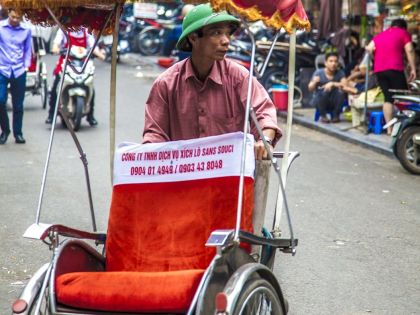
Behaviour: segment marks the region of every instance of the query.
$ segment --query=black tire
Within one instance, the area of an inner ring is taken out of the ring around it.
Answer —
[[[42,79],[41,82],[41,89],[40,93],[41,97],[42,108],[45,109],[47,105],[48,99],[48,88],[47,79]]]
[[[268,281],[264,279],[256,279],[254,278],[246,283],[240,294],[232,315],[254,315],[261,314],[284,315],[281,305],[280,299],[276,291]]]
[[[409,172],[416,175],[420,175],[420,145],[416,145],[413,140],[414,134],[420,135],[420,126],[414,126],[406,129],[397,143],[397,157],[399,160],[401,165]]]
[[[85,105],[85,98],[80,96],[76,96],[75,99],[75,110],[73,118],[73,129],[74,131],[78,131],[80,128],[82,118],[83,114],[83,109]]]
[[[160,30],[156,28],[151,27],[145,29],[138,34],[137,37],[138,50],[142,55],[147,56],[157,55],[160,52],[162,44],[162,40],[160,37]]]

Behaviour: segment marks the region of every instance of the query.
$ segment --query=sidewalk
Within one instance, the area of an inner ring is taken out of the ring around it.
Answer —
[[[366,134],[359,130],[352,128],[352,125],[350,121],[343,120],[338,123],[333,124],[331,123],[326,124],[324,123],[314,121],[315,109],[313,108],[295,108],[293,116],[293,122],[304,126],[330,135],[338,138],[367,148],[386,155],[393,155],[392,149],[390,148],[391,142],[391,137],[383,133],[379,135],[371,133]],[[285,118],[287,117],[287,112],[279,112],[278,115]]]

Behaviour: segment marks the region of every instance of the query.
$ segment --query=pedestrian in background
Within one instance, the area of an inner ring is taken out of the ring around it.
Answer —
[[[310,92],[314,92],[312,100],[312,104],[317,108],[320,113],[320,121],[323,123],[329,123],[330,121],[327,116],[327,112],[332,112],[332,118],[331,122],[336,123],[340,121],[340,115],[345,97],[346,96],[342,89],[346,84],[345,72],[339,68],[339,57],[337,53],[332,52],[325,55],[325,68],[319,69],[315,71],[308,85],[308,89]]]
[[[9,9],[8,14],[8,19],[0,22],[0,126],[2,132],[0,136],[0,144],[5,144],[11,131],[6,107],[8,92],[8,84],[10,84],[10,93],[12,98],[13,114],[13,132],[16,143],[22,144],[26,142],[22,135],[23,112],[23,106],[26,84],[26,69],[30,66],[32,54],[31,49],[31,42],[32,38],[30,29],[25,27],[21,23],[22,19],[22,15],[13,9]]]
[[[405,20],[401,19],[396,19],[391,23],[391,27],[375,36],[365,49],[374,56],[374,73],[376,74],[379,85],[384,93],[385,99],[383,110],[385,121],[387,122],[391,120],[393,115],[393,104],[392,93],[388,90],[393,89],[408,89],[407,82],[404,72],[404,52],[407,58],[410,69],[408,79],[409,82],[416,79],[415,56],[414,49],[412,44],[411,37],[407,30],[407,24]],[[387,133],[391,135],[392,127],[389,127]]]

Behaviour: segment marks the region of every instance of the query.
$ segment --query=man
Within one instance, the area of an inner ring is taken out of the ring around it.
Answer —
[[[224,12],[214,13],[208,3],[194,7],[186,16],[183,22],[183,31],[177,45],[177,49],[192,52],[191,57],[177,63],[159,76],[152,87],[145,109],[145,126],[143,134],[143,143],[160,142],[196,138],[216,135],[243,130],[249,73],[245,68],[225,58],[231,35],[239,27],[239,21],[234,17]],[[281,134],[277,125],[276,110],[267,93],[254,77],[253,86],[251,103],[264,134],[265,138],[273,147],[279,139]],[[267,158],[267,153],[254,125],[250,130],[256,139],[255,154],[257,159]]]
[[[31,65],[31,30],[21,25],[22,15],[13,9],[8,10],[8,19],[0,22],[0,125],[2,133],[0,135],[0,145],[5,144],[11,131],[6,107],[8,92],[8,84],[10,84],[10,92],[12,97],[13,115],[13,132],[16,143],[23,144],[26,142],[22,134],[23,112],[23,107],[26,85],[26,69]]]
[[[327,112],[332,112],[332,118],[331,122],[336,123],[340,121],[339,117],[345,97],[345,93],[342,91],[342,87],[347,85],[344,71],[338,69],[339,64],[338,53],[327,53],[325,59],[325,68],[319,69],[315,71],[308,85],[309,92],[315,92],[313,96],[312,103],[320,111],[320,121],[323,123],[329,123],[330,121],[327,116]]]
[[[57,89],[61,78],[60,74],[64,63],[64,56],[61,55],[57,63],[53,73],[54,75],[54,79],[53,84],[51,90],[49,102],[49,111],[48,116],[45,122],[47,124],[52,124],[53,118],[57,97]],[[71,45],[79,46],[88,49],[88,50],[92,48],[95,42],[95,38],[90,33],[89,35],[86,28],[82,28],[81,30],[76,31],[72,31],[68,33],[70,40]],[[67,49],[68,46],[66,37],[63,32],[59,30],[54,40],[52,50],[52,54],[59,54],[61,50]],[[87,120],[90,126],[94,126],[98,124],[98,123],[94,116],[94,93],[93,95],[91,105],[91,110],[87,116]],[[96,47],[95,48],[93,54],[97,56],[100,60],[105,60],[105,54]]]
[[[408,82],[412,81],[416,79],[416,72],[415,53],[411,39],[411,35],[407,32],[407,23],[402,19],[397,19],[391,22],[391,27],[375,36],[366,48],[369,53],[374,54],[374,73],[376,74],[379,85],[384,93],[385,99],[383,110],[385,121],[387,122],[391,120],[393,115],[393,102],[392,93],[388,90],[393,89],[408,89],[407,82],[404,72],[404,54],[406,55],[410,69],[409,73]],[[387,133],[391,135],[392,127],[388,127]]]

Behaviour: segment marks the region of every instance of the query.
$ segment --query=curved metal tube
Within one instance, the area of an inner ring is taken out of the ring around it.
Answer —
[[[227,314],[233,314],[234,308],[236,305],[241,292],[245,284],[252,274],[257,273],[264,275],[263,277],[271,283],[276,290],[280,299],[282,300],[283,296],[279,285],[276,279],[271,270],[264,265],[257,263],[249,263],[239,267],[236,271],[231,277],[225,287],[223,291],[226,295],[228,301],[226,311]],[[282,306],[284,309],[284,304],[282,301]]]

